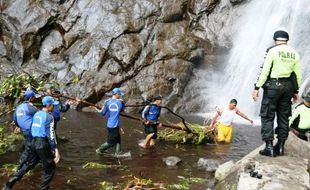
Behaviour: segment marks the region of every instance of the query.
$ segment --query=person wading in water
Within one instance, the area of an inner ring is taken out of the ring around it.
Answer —
[[[144,120],[144,127],[146,135],[147,135],[145,139],[142,147],[145,148],[147,148],[148,146],[152,146],[151,147],[155,145],[155,141],[157,138],[157,127],[160,127],[161,125],[159,122],[160,112],[161,114],[161,108],[160,106],[162,98],[160,95],[158,95],[153,97],[153,103],[145,107],[142,113],[142,117]]]
[[[210,130],[213,130],[215,127],[216,122],[218,118],[219,117],[220,117],[220,121],[219,121],[217,126],[218,132],[216,140],[219,142],[231,143],[232,137],[233,128],[232,123],[234,119],[235,116],[238,115],[247,120],[252,124],[253,124],[253,121],[250,119],[243,113],[237,108],[237,101],[236,99],[232,99],[229,103],[229,104],[226,108],[218,109],[216,114],[212,120],[210,127]]]
[[[96,108],[98,112],[100,112],[100,115],[103,116],[107,115],[108,118],[107,123],[107,129],[108,133],[107,142],[103,143],[97,150],[96,148],[96,153],[101,154],[105,153],[106,150],[114,146],[116,147],[115,152],[115,156],[119,155],[121,151],[121,141],[120,130],[124,133],[120,127],[120,114],[124,109],[124,104],[122,99],[121,98],[124,94],[121,90],[120,88],[114,88],[112,91],[113,95],[111,99],[106,100],[102,109],[100,110]]]

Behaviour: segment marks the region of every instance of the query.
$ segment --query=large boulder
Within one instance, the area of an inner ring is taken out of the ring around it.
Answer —
[[[225,173],[224,177],[220,177],[215,189],[220,190],[225,189],[238,189],[243,190],[245,189],[258,190],[262,189],[267,190],[288,190],[292,189],[305,190],[310,188],[309,168],[310,150],[310,143],[298,139],[294,134],[290,134],[286,143],[285,150],[286,152],[284,156],[272,157],[261,156],[258,151],[265,147],[263,146],[259,147],[243,158],[234,165]],[[261,179],[254,177],[250,177],[250,171],[256,171],[263,176]],[[224,173],[219,170],[218,173]]]
[[[68,94],[86,99],[95,103],[107,97],[104,96],[116,86],[123,86],[127,93],[124,98],[133,103],[144,102],[155,93],[164,95],[163,105],[174,106],[184,94],[184,90],[192,75],[192,70],[203,58],[207,49],[211,48],[208,40],[204,40],[194,35],[191,31],[191,19],[187,15],[193,2],[189,0],[122,0],[118,1],[112,0],[103,1],[81,0],[72,0],[62,1],[58,0],[44,1],[20,0],[3,1],[1,8],[0,31],[0,72],[5,74],[10,73],[12,67],[16,71],[21,70],[31,73],[41,74],[59,82],[61,90]],[[216,5],[217,0],[213,0],[206,4],[207,6]]]

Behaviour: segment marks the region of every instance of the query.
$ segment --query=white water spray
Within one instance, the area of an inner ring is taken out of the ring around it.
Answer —
[[[235,98],[239,101],[239,108],[250,116],[258,117],[260,101],[254,102],[251,98],[251,94],[253,90],[257,77],[260,66],[263,62],[264,55],[267,48],[273,45],[272,39],[274,31],[280,27],[286,28],[290,35],[290,39],[289,44],[299,52],[301,56],[303,76],[303,85],[302,90],[305,86],[310,84],[310,68],[309,64],[310,60],[310,0],[275,0],[269,1],[253,0],[244,5],[238,14],[241,15],[233,24],[233,26],[225,26],[231,28],[233,46],[226,61],[218,64],[224,65],[220,72],[215,73],[211,80],[206,82],[208,87],[206,94],[206,101],[210,102],[209,106],[213,107],[216,105],[226,105],[230,99]]]

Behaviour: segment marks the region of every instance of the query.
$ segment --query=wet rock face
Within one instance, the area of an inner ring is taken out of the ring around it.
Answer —
[[[56,79],[61,85],[60,89],[68,94],[96,102],[102,99],[106,93],[116,86],[122,86],[128,94],[124,97],[133,103],[143,101],[155,94],[164,95],[164,105],[174,106],[183,95],[186,86],[191,78],[193,68],[197,66],[211,48],[210,43],[207,38],[201,38],[193,33],[194,27],[193,23],[198,21],[201,16],[210,14],[220,0],[111,0],[103,1],[81,0],[54,0],[48,1],[26,0],[1,1],[0,36],[0,73],[11,73],[22,69],[30,73],[44,74],[52,79]]]

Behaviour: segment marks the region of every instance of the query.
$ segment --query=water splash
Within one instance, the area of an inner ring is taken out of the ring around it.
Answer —
[[[233,26],[225,26],[231,28],[231,31],[235,33],[231,34],[233,46],[226,60],[220,63],[223,67],[220,72],[215,72],[207,84],[206,101],[210,102],[209,106],[213,107],[216,105],[226,105],[231,98],[236,98],[239,102],[239,107],[251,116],[258,116],[260,101],[254,103],[251,98],[251,94],[253,90],[254,84],[257,78],[259,67],[262,64],[265,51],[268,47],[273,45],[272,37],[275,30],[281,27],[286,28],[290,35],[290,39],[289,44],[297,50],[301,55],[303,75],[303,88],[310,83],[310,69],[309,65],[310,59],[309,35],[310,31],[310,4],[308,0],[276,0],[270,1],[252,0],[242,7],[238,14],[241,15],[233,24]]]

